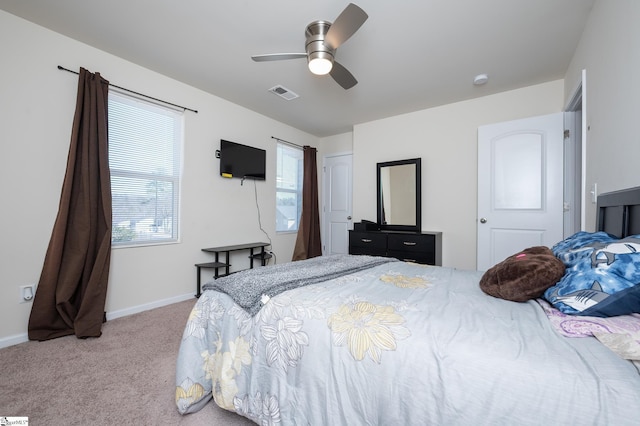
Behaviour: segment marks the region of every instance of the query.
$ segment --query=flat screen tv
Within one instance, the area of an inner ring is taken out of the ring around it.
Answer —
[[[266,168],[266,151],[262,149],[256,148],[225,140],[221,140],[220,151],[220,175],[227,178],[235,178],[261,180],[265,180],[266,176],[265,170]]]

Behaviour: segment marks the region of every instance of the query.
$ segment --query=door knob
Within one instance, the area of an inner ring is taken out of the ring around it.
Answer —
[[[348,215],[347,220],[351,220],[352,218],[353,217],[349,216]]]
[[[480,223],[484,224],[485,223],[487,222],[487,219],[485,218],[480,218]]]

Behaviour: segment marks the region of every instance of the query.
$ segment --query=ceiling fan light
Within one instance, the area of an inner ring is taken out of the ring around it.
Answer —
[[[324,75],[328,74],[331,70],[333,66],[332,61],[326,58],[315,58],[309,60],[308,65],[309,69],[313,74],[320,75]]]

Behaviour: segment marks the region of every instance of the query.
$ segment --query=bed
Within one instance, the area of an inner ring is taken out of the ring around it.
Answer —
[[[194,307],[184,331],[176,367],[176,403],[180,414],[193,413],[212,401],[259,424],[308,425],[468,425],[537,424],[612,425],[637,424],[640,414],[640,381],[635,344],[640,340],[640,315],[634,313],[600,318],[563,312],[542,296],[520,303],[489,295],[479,287],[483,272],[414,264],[371,256],[330,256],[256,269],[209,282]],[[618,240],[640,233],[640,187],[599,196],[597,229]],[[625,344],[615,340],[623,335]],[[313,275],[320,269],[325,276]]]

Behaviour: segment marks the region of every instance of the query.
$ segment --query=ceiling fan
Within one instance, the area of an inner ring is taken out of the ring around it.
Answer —
[[[327,21],[318,20],[310,23],[305,29],[306,43],[306,53],[284,53],[255,55],[251,58],[257,62],[307,58],[310,71],[315,74],[320,75],[330,74],[337,83],[345,89],[349,89],[357,84],[355,77],[343,66],[334,59],[337,48],[354,34],[369,17],[358,5],[350,3],[335,20],[333,24]]]

